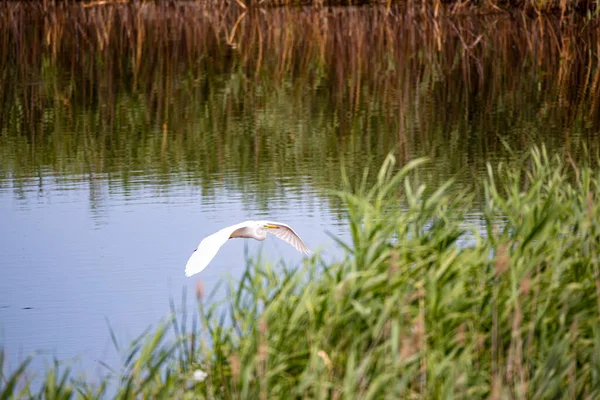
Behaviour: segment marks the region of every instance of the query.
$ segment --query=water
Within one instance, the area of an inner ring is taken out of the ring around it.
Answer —
[[[252,218],[268,218],[289,222],[313,249],[325,247],[330,255],[335,253],[326,231],[339,234],[338,222],[331,217],[327,207],[315,200],[309,189],[300,194],[284,194],[268,205],[268,211],[242,200],[240,193],[220,187],[210,197],[204,197],[198,189],[183,182],[164,191],[151,185],[142,190],[111,190],[102,179],[92,182],[73,178],[59,184],[56,177],[49,176],[39,180],[21,181],[18,192],[12,186],[15,182],[6,182],[0,194],[1,243],[0,304],[3,343],[13,361],[38,350],[62,360],[83,355],[108,362],[115,361],[116,355],[109,334],[106,318],[125,344],[149,326],[169,314],[169,298],[175,298],[178,305],[183,288],[194,294],[197,279],[202,280],[209,293],[224,276],[239,276],[244,267],[244,245],[252,256],[262,251],[264,257],[275,262],[282,259],[291,264],[300,264],[303,257],[287,244],[272,237],[265,242],[234,240],[227,243],[204,272],[193,278],[185,278],[183,273],[186,260],[202,238],[225,226]],[[80,362],[89,369],[92,365],[84,359]]]
[[[554,62],[563,52],[585,53],[586,47],[554,48],[555,41],[541,41],[537,23],[497,21],[493,24],[465,22],[454,26],[425,19],[418,30],[395,10],[386,17],[379,8],[307,12],[276,9],[257,15],[228,14],[216,31],[209,27],[216,15],[190,4],[170,10],[166,19],[150,19],[153,6],[145,5],[141,23],[119,7],[74,11],[74,17],[83,19],[85,35],[67,25],[60,35],[33,11],[10,14],[23,28],[21,35],[0,27],[3,38],[0,122],[0,336],[11,366],[35,351],[76,363],[83,371],[101,372],[97,359],[118,366],[106,320],[124,344],[169,314],[169,298],[179,299],[184,288],[192,295],[200,278],[209,293],[225,275],[238,278],[245,265],[244,252],[293,265],[302,263],[302,254],[272,236],[264,242],[233,240],[227,243],[204,272],[188,280],[183,273],[186,260],[202,238],[223,227],[247,219],[269,219],[290,224],[313,250],[321,249],[326,260],[341,257],[328,233],[347,239],[341,204],[329,191],[341,187],[342,168],[352,183],[358,182],[366,165],[375,169],[391,150],[401,164],[425,155],[433,161],[420,171],[421,179],[433,187],[451,177],[458,177],[457,191],[469,186],[485,173],[485,164],[515,159],[532,144],[546,143],[552,152],[577,155],[583,142],[593,147],[598,133],[597,92],[586,90],[598,75],[597,60],[578,58],[568,66]],[[509,39],[483,42],[465,54],[463,47],[468,33]],[[113,30],[97,37],[96,21],[111,17],[110,8],[116,15]],[[378,41],[372,27],[381,27],[392,38],[413,37],[412,41],[399,40]],[[124,42],[122,32],[147,32],[143,43]],[[571,83],[555,78],[575,71],[590,71]],[[231,31],[239,19],[235,47],[219,29]],[[54,10],[57,22],[67,15],[62,5]],[[436,32],[445,36],[445,47],[437,47]],[[476,209],[468,216],[476,226],[480,218]],[[169,41],[155,32],[167,28]],[[49,37],[43,44],[34,38]]]

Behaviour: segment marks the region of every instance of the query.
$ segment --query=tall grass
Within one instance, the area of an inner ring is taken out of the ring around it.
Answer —
[[[507,96],[506,102],[529,103],[541,95],[546,103],[540,113],[559,111],[567,122],[588,114],[598,121],[598,114],[590,103],[598,104],[598,47],[600,27],[596,20],[589,22],[575,19],[569,24],[553,17],[517,18],[507,13],[476,16],[434,14],[430,12],[411,13],[401,6],[357,8],[267,8],[259,12],[242,11],[234,3],[222,10],[205,2],[136,2],[85,8],[80,3],[58,2],[0,2],[0,65],[3,70],[0,97],[2,113],[8,115],[7,105],[20,109],[24,121],[38,122],[44,109],[52,105],[72,109],[79,105],[108,107],[119,99],[121,93],[138,92],[148,104],[148,114],[159,120],[157,127],[186,111],[180,107],[172,107],[172,100],[178,92],[187,97],[207,89],[196,84],[206,75],[226,76],[232,72],[244,72],[233,90],[259,84],[262,90],[277,86],[292,77],[301,80],[306,87],[327,89],[342,114],[379,98],[393,117],[409,115],[415,96],[432,99],[420,105],[425,116],[418,124],[426,124],[440,107],[454,107],[459,116],[464,108],[453,104],[475,104],[475,94],[490,104],[503,93],[519,92],[519,97]],[[118,110],[111,110],[105,118],[110,121]],[[447,92],[453,93],[453,102],[447,102]],[[5,116],[0,115],[0,125],[6,125]],[[234,111],[239,104],[233,103],[228,106]]]
[[[259,12],[244,11],[233,3],[223,10],[206,2],[147,2],[111,3],[87,8],[83,2],[0,2],[0,178],[0,185],[12,185],[17,195],[29,177],[69,177],[88,181],[92,192],[114,183],[126,188],[142,187],[148,180],[134,179],[138,171],[160,171],[152,176],[161,186],[186,180],[209,193],[223,179],[230,188],[257,191],[265,204],[279,188],[274,179],[248,180],[248,175],[264,177],[263,169],[276,170],[283,178],[310,176],[313,189],[337,187],[340,166],[346,167],[353,180],[359,179],[367,157],[381,163],[390,148],[397,148],[396,157],[403,163],[424,155],[434,156],[435,184],[460,170],[470,178],[485,171],[485,160],[503,156],[502,138],[527,150],[530,144],[543,142],[569,155],[576,139],[588,140],[590,146],[599,146],[596,138],[600,122],[599,24],[580,20],[568,25],[553,17],[517,18],[504,13],[478,15],[411,13],[401,6],[322,8],[266,7]],[[103,197],[90,192],[90,201],[101,202]]]
[[[200,326],[188,333],[180,323],[174,323],[179,339],[174,343],[166,339],[166,325],[134,343],[124,359],[117,391],[117,398],[293,398],[597,398],[600,394],[600,277],[598,252],[600,240],[599,172],[593,167],[568,163],[542,149],[534,149],[518,164],[490,164],[485,181],[484,231],[471,227],[465,214],[471,205],[470,193],[449,195],[448,184],[430,188],[420,184],[416,168],[425,161],[417,159],[398,170],[391,155],[376,175],[355,185],[346,179],[346,190],[337,193],[346,206],[349,242],[338,241],[345,254],[340,262],[326,266],[317,255],[297,268],[274,266],[261,260],[251,261],[238,283],[230,283],[228,297],[223,304],[208,303],[201,287],[198,293]],[[42,390],[61,388],[65,397],[93,398],[104,389],[64,378],[51,369]],[[1,376],[0,398],[19,395],[18,387],[33,395],[33,389],[21,381],[26,365],[14,374]],[[193,374],[197,369],[207,373],[206,379],[194,381]]]

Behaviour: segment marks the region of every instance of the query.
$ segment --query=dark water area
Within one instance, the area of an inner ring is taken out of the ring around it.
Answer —
[[[182,288],[194,291],[196,279],[183,277],[186,258],[204,236],[245,219],[273,219],[291,224],[313,250],[321,248],[329,259],[340,255],[328,233],[346,238],[344,211],[329,190],[340,189],[342,168],[355,183],[361,179],[365,167],[376,168],[391,150],[400,166],[420,156],[431,158],[418,177],[433,188],[452,177],[458,180],[453,190],[472,190],[477,198],[479,180],[489,163],[517,161],[531,146],[545,144],[551,153],[576,160],[597,152],[600,121],[600,29],[595,22],[565,24],[558,20],[497,14],[469,16],[416,13],[397,7],[221,9],[191,2],[161,4],[141,3],[92,7],[11,2],[0,5],[0,341],[11,365],[35,351],[82,363],[84,370],[96,371],[95,360],[115,360],[106,319],[125,342],[169,313],[169,296],[179,298]],[[264,242],[229,242],[199,277],[210,291],[224,275],[238,276],[244,268],[244,249],[274,262],[301,263],[302,257],[289,246],[272,238]]]

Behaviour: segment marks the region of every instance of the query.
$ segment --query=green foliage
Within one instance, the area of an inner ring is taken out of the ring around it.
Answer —
[[[397,171],[394,158],[389,156],[375,177],[366,172],[362,181],[354,185],[344,176],[346,190],[336,193],[346,206],[350,242],[338,242],[346,254],[341,262],[326,266],[317,255],[295,269],[275,267],[260,260],[251,261],[239,282],[230,284],[225,317],[223,304],[208,305],[199,291],[200,327],[187,334],[183,321],[172,323],[179,338],[174,344],[165,339],[166,325],[134,342],[119,374],[118,398],[453,398],[595,398],[600,396],[600,281],[597,250],[600,239],[599,175],[596,169],[565,164],[559,157],[550,157],[544,149],[535,149],[519,164],[490,165],[485,183],[484,230],[470,225],[466,212],[472,207],[470,195],[447,194],[450,183],[431,190],[419,184],[416,169],[425,160],[415,160]],[[73,384],[55,368],[49,372],[41,396],[95,398],[93,390],[83,383]],[[26,363],[11,376],[2,376],[0,391],[4,397],[20,397],[16,383],[24,374]],[[206,379],[192,379],[197,369],[207,373]]]

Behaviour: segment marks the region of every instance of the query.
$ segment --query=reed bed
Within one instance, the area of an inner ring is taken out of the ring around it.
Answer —
[[[233,4],[219,8],[205,2],[127,2],[86,7],[86,3],[45,2],[7,2],[0,5],[0,173],[17,179],[35,176],[38,170],[50,170],[60,175],[107,176],[126,181],[132,172],[147,167],[181,172],[206,188],[225,165],[241,174],[272,168],[287,176],[321,170],[323,159],[331,159],[332,167],[313,180],[318,187],[333,188],[342,163],[356,180],[361,178],[363,162],[355,162],[366,153],[380,163],[390,148],[397,148],[396,157],[403,162],[425,155],[438,158],[436,174],[443,180],[461,169],[475,176],[485,170],[485,160],[502,157],[505,140],[526,149],[533,143],[545,142],[556,151],[576,158],[578,141],[595,147],[600,120],[599,28],[596,20],[567,22],[547,15],[532,18],[500,13],[473,16],[425,9],[409,13],[400,5],[364,7],[270,7],[252,11]],[[331,155],[343,155],[343,161]]]
[[[114,369],[113,379],[119,379],[114,398],[453,398],[597,398],[600,394],[599,368],[600,340],[600,272],[598,253],[600,238],[599,176],[596,168],[568,163],[542,149],[534,149],[517,164],[489,165],[485,186],[484,232],[470,226],[465,214],[473,198],[448,193],[452,181],[434,188],[421,185],[414,169],[425,161],[420,158],[398,168],[391,154],[374,177],[375,184],[345,182],[346,189],[336,193],[344,204],[351,241],[338,243],[346,254],[339,263],[324,265],[318,254],[299,267],[276,266],[262,260],[250,260],[240,281],[230,283],[226,302],[212,305],[200,282],[198,288],[198,313],[190,330],[186,313],[174,313],[171,323],[139,338],[123,354],[123,366]],[[97,387],[51,368],[40,391],[27,384],[23,367],[0,378],[0,397],[96,398],[105,394],[106,382]],[[167,329],[173,329],[179,340],[167,340]]]
[[[417,88],[427,88],[422,97],[432,97],[431,107],[446,106],[445,93],[454,93],[454,103],[477,94],[490,101],[505,91],[524,90],[522,81],[533,79],[541,85],[543,95],[551,89],[558,92],[561,104],[551,105],[572,121],[590,101],[598,106],[598,22],[574,19],[570,24],[553,17],[519,18],[509,14],[487,14],[474,17],[427,12],[407,13],[402,7],[334,8],[268,8],[259,12],[244,11],[232,6],[222,10],[200,2],[132,3],[94,7],[65,3],[9,3],[0,4],[1,64],[6,74],[3,80],[4,105],[14,92],[20,101],[30,103],[41,94],[39,84],[48,80],[43,72],[58,74],[59,84],[54,99],[69,105],[113,104],[119,93],[133,91],[145,93],[157,119],[166,121],[176,111],[168,109],[169,99],[179,90],[192,88],[182,78],[198,79],[205,74],[224,74],[240,70],[245,74],[244,88],[257,83],[274,85],[292,77],[312,87],[322,85],[331,90],[332,101],[351,109],[374,98],[381,98],[386,110],[396,106],[405,117],[417,94]],[[30,121],[38,121],[41,104],[26,104],[23,111]],[[11,85],[16,81],[28,84],[24,93]],[[530,88],[524,99],[534,95]]]

